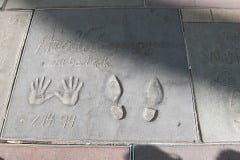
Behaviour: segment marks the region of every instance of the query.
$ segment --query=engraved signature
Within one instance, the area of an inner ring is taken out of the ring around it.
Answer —
[[[63,128],[73,128],[76,122],[77,116],[75,115],[59,115],[52,113],[45,113],[47,114],[40,115],[36,115],[31,121],[31,126],[34,127],[44,127],[42,128],[48,127],[52,127],[56,126],[60,124],[62,127]]]

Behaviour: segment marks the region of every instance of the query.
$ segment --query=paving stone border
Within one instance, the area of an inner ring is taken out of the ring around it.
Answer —
[[[112,160],[110,159],[119,160],[154,160],[158,159],[171,160],[201,160],[205,159],[212,160],[239,160],[240,156],[240,144],[219,144],[197,145],[178,144],[174,145],[136,145],[132,147],[126,146],[108,146],[110,147],[102,146],[63,146],[41,145],[0,145],[0,160],[17,160],[21,159],[48,160],[83,160],[93,160],[91,159],[100,160]]]
[[[59,146],[39,145],[0,145],[0,160],[17,160],[21,159],[42,160],[76,160],[110,160],[114,159],[115,160],[129,160],[130,158],[130,153],[129,149],[131,149],[127,146],[121,147],[115,147],[111,146],[107,147],[101,146],[93,146],[89,147],[85,146],[86,147],[80,146]]]

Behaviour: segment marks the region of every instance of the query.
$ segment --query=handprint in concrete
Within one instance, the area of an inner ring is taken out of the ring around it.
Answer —
[[[58,97],[61,102],[66,105],[72,106],[76,104],[78,101],[80,92],[83,86],[83,82],[81,82],[80,83],[79,78],[70,77],[68,83],[66,80],[62,80],[62,84],[64,91],[63,93],[59,92],[60,91],[55,91],[54,93],[56,97]]]
[[[47,95],[46,91],[49,86],[51,82],[51,80],[49,80],[45,81],[45,77],[41,77],[43,78],[38,78],[34,81],[31,84],[29,99],[27,100],[29,100],[29,104],[34,105],[38,105],[42,104],[46,101],[54,96],[54,94],[48,93]]]

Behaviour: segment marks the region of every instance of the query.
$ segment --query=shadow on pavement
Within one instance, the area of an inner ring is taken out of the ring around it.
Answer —
[[[240,160],[240,152],[239,152],[232,150],[226,150],[222,151],[219,155],[216,160]]]
[[[138,145],[135,149],[138,153],[139,154],[135,154],[135,160],[184,160],[178,155],[174,154],[170,154],[165,152],[161,150],[156,147],[152,146],[139,146],[138,148]]]

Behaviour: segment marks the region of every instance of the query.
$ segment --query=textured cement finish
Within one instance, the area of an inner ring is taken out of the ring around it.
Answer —
[[[79,146],[69,147],[64,147],[37,145],[33,146],[19,145],[15,146],[11,145],[1,145],[0,148],[0,159],[3,160],[18,160],[22,159],[31,160],[84,160],[113,160],[111,159],[118,160],[129,160],[129,147],[83,147]]]
[[[144,9],[87,9],[85,10],[37,11],[33,20],[11,103],[3,137],[8,138],[43,140],[81,140],[85,142],[131,142],[188,141],[192,142],[196,138],[194,119],[192,98],[187,67],[187,63],[178,10]]]
[[[0,14],[0,49],[1,47],[0,54],[0,126],[2,126],[3,119],[5,118],[5,114],[13,82],[14,79],[17,66],[19,60],[26,35],[31,16],[31,12],[22,12],[6,11],[2,11]]]
[[[123,7],[132,6],[130,7],[137,6],[143,6],[143,0],[8,0],[6,7],[8,9],[25,9],[44,8],[66,8],[75,7],[73,8],[80,7],[110,7],[119,6]]]
[[[170,146],[136,146],[135,149],[135,160],[239,160],[240,158],[240,145],[222,145],[218,144],[220,145],[192,145],[182,146],[178,145]]]
[[[224,23],[185,23],[185,34],[188,48],[188,52],[190,56],[190,64],[192,68],[192,72],[197,106],[200,122],[201,129],[204,141],[210,142],[221,141],[239,141],[240,139],[240,89],[240,85],[239,81],[240,77],[239,71],[240,67],[240,54],[239,56],[240,37],[239,30],[240,24]]]

